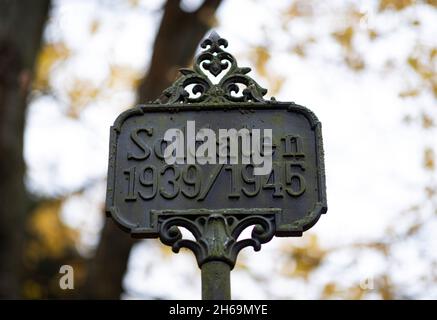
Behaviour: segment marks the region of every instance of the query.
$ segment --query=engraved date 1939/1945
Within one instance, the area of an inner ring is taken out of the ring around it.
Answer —
[[[130,167],[126,168],[123,172],[125,176],[127,186],[124,200],[128,202],[140,200],[149,201],[158,196],[168,200],[174,199],[181,195],[186,198],[201,201],[205,199],[220,175],[227,174],[227,198],[236,200],[242,196],[255,197],[261,192],[270,192],[273,198],[283,198],[284,196],[295,197],[301,196],[306,191],[306,184],[304,176],[305,168],[305,155],[302,151],[302,143],[298,136],[288,135],[281,139],[283,143],[282,157],[277,160],[273,160],[271,173],[264,175],[254,175],[254,164],[235,164],[231,165],[225,164],[203,165],[194,164],[180,165],[169,165],[164,162],[150,163],[138,162],[146,157],[138,157],[128,153],[127,160],[135,160]],[[154,149],[156,158],[162,159],[161,147]],[[149,149],[142,144],[142,148],[149,158]]]

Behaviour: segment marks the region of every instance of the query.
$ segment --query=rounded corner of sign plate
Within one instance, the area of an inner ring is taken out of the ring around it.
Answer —
[[[133,234],[138,227],[138,225],[127,221],[120,216],[120,213],[117,207],[113,206],[107,208],[106,212],[108,216],[110,216],[115,223],[123,230],[129,233]]]
[[[301,225],[302,231],[304,232],[308,230],[316,224],[320,218],[323,213],[324,215],[327,211],[327,207],[326,204],[321,204],[323,203],[318,202],[315,206],[314,208],[302,222]]]
[[[326,214],[328,210],[327,204],[324,204],[321,209],[321,214]]]
[[[290,102],[288,106],[287,111],[292,112],[297,112],[303,114],[308,121],[312,129],[315,129],[318,125],[322,124],[321,123],[318,118],[312,110],[305,106],[300,105],[293,102]]]
[[[144,112],[141,105],[137,105],[134,107],[130,108],[119,114],[117,118],[116,118],[112,127],[114,129],[118,132],[120,131],[123,124],[127,119],[133,116],[138,115],[142,115]]]

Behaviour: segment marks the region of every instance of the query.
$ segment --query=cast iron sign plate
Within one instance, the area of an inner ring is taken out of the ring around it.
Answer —
[[[193,216],[217,213],[230,216],[247,215],[274,215],[275,236],[299,236],[316,223],[322,213],[326,212],[325,180],[321,125],[315,115],[305,107],[291,103],[268,101],[257,103],[233,103],[211,104],[206,103],[158,105],[140,105],[121,114],[111,128],[106,211],[116,222],[135,236],[149,238],[159,236],[159,216]],[[253,176],[253,166],[246,164],[167,164],[162,155],[167,144],[163,139],[166,130],[172,128],[184,129],[188,120],[196,122],[196,129],[209,128],[215,131],[231,128],[272,129],[273,137],[273,165],[270,174]]]

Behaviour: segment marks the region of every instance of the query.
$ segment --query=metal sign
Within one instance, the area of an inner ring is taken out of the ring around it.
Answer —
[[[320,216],[327,211],[321,125],[315,115],[305,107],[292,103],[262,99],[266,91],[247,75],[249,68],[239,68],[233,56],[223,50],[228,43],[213,32],[201,45],[204,49],[196,59],[193,70],[182,69],[182,76],[153,103],[135,107],[121,114],[111,129],[106,211],[118,224],[134,236],[146,238],[158,237],[176,252],[182,247],[187,247],[195,253],[199,266],[210,261],[223,261],[232,269],[238,253],[245,246],[252,246],[257,250],[274,236],[299,236],[316,223]],[[266,142],[267,133],[271,133],[270,154],[266,144],[259,144],[258,157],[265,157],[264,172],[255,174],[262,163],[254,163],[254,149],[244,155],[244,142],[253,147],[257,136],[260,142]],[[251,239],[236,241],[241,231],[250,225],[254,225]],[[196,241],[184,239],[178,227],[185,227],[195,235]],[[178,132],[181,139],[168,150],[175,140],[168,140],[169,129]],[[198,154],[206,153],[205,140],[209,141],[209,161],[197,159]],[[237,133],[232,143],[230,132]],[[205,139],[199,139],[199,133],[203,133]],[[231,159],[233,150],[237,156]]]

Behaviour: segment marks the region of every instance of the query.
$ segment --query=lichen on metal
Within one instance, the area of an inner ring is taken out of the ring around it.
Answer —
[[[122,113],[111,128],[106,203],[106,211],[122,229],[139,238],[157,238],[177,252],[182,248],[188,248],[193,252],[202,271],[202,295],[204,299],[230,299],[230,281],[229,272],[234,268],[239,251],[251,245],[256,252],[275,236],[281,237],[298,236],[313,226],[327,210],[324,159],[321,124],[313,112],[292,102],[281,102],[274,99],[266,100],[262,97],[268,92],[249,76],[250,68],[239,67],[235,58],[225,50],[229,43],[213,31],[200,45],[202,50],[194,60],[193,69],[181,69],[181,76],[152,103],[137,106]],[[179,128],[185,132],[189,121],[195,121],[197,126],[215,131],[248,128],[273,130],[272,143],[274,150],[272,157],[273,165],[268,175],[252,176],[253,164],[215,162],[203,165],[192,163],[168,163],[164,161],[162,148],[165,134],[169,128]],[[239,239],[242,232],[249,227],[253,227],[249,238]],[[186,229],[193,234],[194,240],[184,238],[181,228]]]

